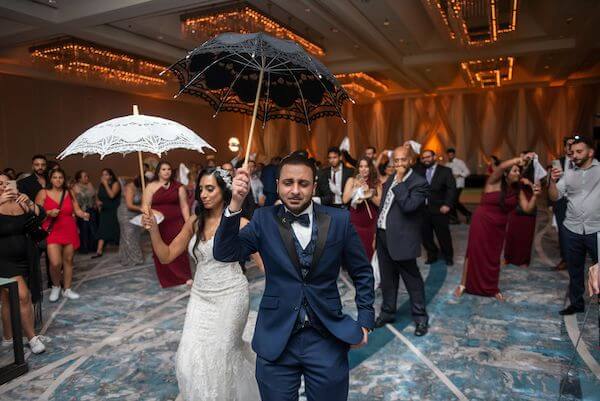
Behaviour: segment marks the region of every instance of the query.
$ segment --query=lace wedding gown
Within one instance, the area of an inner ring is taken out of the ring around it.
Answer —
[[[200,241],[194,253],[193,248],[196,241],[195,235],[190,242],[189,251],[197,260],[197,267],[189,301],[182,335],[176,358],[176,373],[182,400],[188,401],[260,401],[255,375],[255,365],[256,357],[248,344],[241,339],[247,321],[249,310],[249,295],[248,282],[241,269],[239,263],[222,263],[213,258],[213,240]]]

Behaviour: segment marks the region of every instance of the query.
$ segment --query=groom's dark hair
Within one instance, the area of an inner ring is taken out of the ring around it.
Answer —
[[[281,162],[280,162],[277,174],[277,178],[279,179],[280,173],[282,169],[285,165],[303,165],[309,167],[312,171],[313,178],[316,182],[317,170],[314,161],[306,157],[303,153],[299,152],[294,152],[283,158]]]

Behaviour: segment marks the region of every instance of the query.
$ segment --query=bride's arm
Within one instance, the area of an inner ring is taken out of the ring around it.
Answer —
[[[251,257],[261,272],[264,273],[265,269],[264,268],[264,264],[260,255],[257,251],[256,253],[252,254]],[[240,229],[241,229],[249,223],[249,220],[242,218],[240,224]]]
[[[153,249],[160,262],[164,264],[170,263],[182,254],[187,251],[187,247],[194,233],[194,225],[197,219],[195,215],[186,221],[180,232],[174,240],[169,245],[165,244],[160,235],[153,213],[150,210],[149,214],[145,214],[143,218],[143,224],[149,231]]]

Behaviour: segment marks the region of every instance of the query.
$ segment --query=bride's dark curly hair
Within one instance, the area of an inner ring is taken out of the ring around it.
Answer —
[[[195,214],[197,217],[197,222],[196,239],[193,248],[193,255],[196,260],[197,258],[195,253],[198,244],[200,240],[206,240],[203,236],[203,231],[205,223],[205,218],[206,210],[200,197],[200,182],[203,176],[213,175],[222,193],[223,201],[223,208],[228,206],[232,197],[232,192],[223,176],[228,177],[228,181],[232,183],[232,178],[228,171],[218,168],[207,168],[200,171],[196,179],[195,196],[195,200],[197,201],[197,205],[195,209]]]

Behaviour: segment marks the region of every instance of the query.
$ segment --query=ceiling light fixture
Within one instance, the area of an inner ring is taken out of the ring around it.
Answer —
[[[502,57],[498,58],[475,60],[461,62],[461,68],[465,76],[466,82],[472,86],[484,88],[501,86],[502,82],[512,80],[512,76],[514,64],[514,57]]]
[[[190,14],[181,16],[181,24],[184,35],[189,38],[203,42],[219,34],[227,32],[248,33],[263,31],[279,38],[293,40],[302,46],[308,52],[318,56],[323,56],[325,53],[323,48],[266,15],[249,4],[242,2],[216,9],[211,9],[201,13]]]
[[[70,37],[39,46],[31,47],[29,51],[35,62],[45,66],[50,66],[55,72],[66,73],[86,79],[97,79],[128,84],[159,85],[165,84],[167,79],[158,75],[167,67],[156,62],[117,50],[99,46],[95,44]]]

